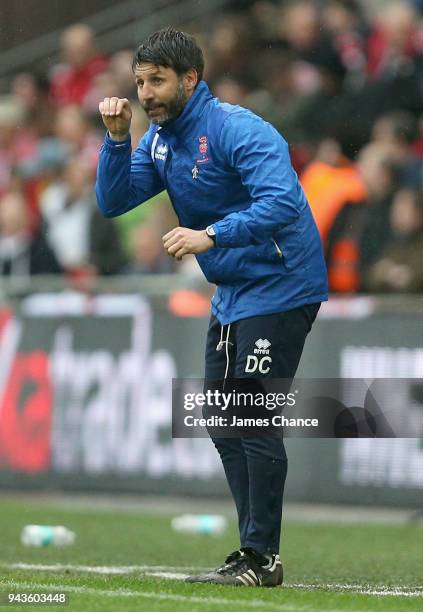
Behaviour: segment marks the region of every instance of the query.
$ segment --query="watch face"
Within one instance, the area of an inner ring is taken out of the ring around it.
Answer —
[[[216,233],[213,227],[212,226],[208,226],[206,229],[207,234],[211,237],[216,235]]]

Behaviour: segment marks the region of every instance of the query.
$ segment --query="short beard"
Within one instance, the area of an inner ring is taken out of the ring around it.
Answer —
[[[152,120],[152,123],[162,126],[171,121],[177,118],[182,112],[188,100],[188,96],[184,88],[183,84],[182,79],[178,81],[177,89],[174,96],[166,105],[164,109],[164,117]]]

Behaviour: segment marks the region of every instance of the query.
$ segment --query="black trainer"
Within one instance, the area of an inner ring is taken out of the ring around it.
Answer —
[[[228,570],[230,566],[238,561],[238,560],[243,554],[240,550],[236,550],[228,555],[223,564],[214,570],[201,575],[193,576],[188,576],[185,580],[185,582],[195,583],[198,582],[212,582],[214,577],[218,574],[220,574]]]
[[[270,560],[250,547],[245,547],[229,555],[225,562],[225,564],[213,571],[199,576],[191,576],[186,579],[187,582],[192,582],[222,584],[238,586],[259,586],[272,587],[281,585],[283,581],[283,570],[279,555],[272,555]]]

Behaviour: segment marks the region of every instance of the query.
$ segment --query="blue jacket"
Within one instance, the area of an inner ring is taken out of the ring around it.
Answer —
[[[163,127],[152,124],[132,155],[130,141],[113,142],[107,134],[100,153],[96,189],[99,207],[106,217],[120,216],[166,188],[182,227],[200,230],[213,223],[217,247],[196,257],[206,278],[218,286],[212,301],[212,312],[223,325],[252,316],[281,312],[327,299],[327,276],[319,234],[306,199],[290,160],[287,143],[271,125],[246,109],[221,102],[212,96],[205,82],[201,81],[179,117]]]

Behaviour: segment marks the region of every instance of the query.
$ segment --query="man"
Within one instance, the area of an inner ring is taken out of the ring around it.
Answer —
[[[26,280],[33,275],[46,274],[59,274],[64,273],[54,252],[50,247],[42,231],[37,231],[34,236],[31,226],[31,221],[28,203],[22,193],[15,191],[8,191],[0,197],[0,278],[6,277],[14,279],[20,278]]]
[[[105,98],[98,107],[108,131],[100,155],[97,184],[98,203],[104,215],[110,217],[122,214],[166,188],[181,224],[163,237],[163,244],[169,255],[179,259],[188,254],[195,254],[206,278],[218,286],[212,301],[212,315],[207,338],[205,380],[235,378],[293,378],[307,337],[322,300],[327,299],[326,273],[319,236],[307,202],[290,163],[287,143],[272,126],[244,108],[222,103],[213,97],[202,78],[204,63],[201,50],[190,35],[168,28],[152,34],[137,50],[133,64],[140,102],[152,122],[150,128],[131,157],[130,129],[131,109],[127,99]],[[279,554],[282,500],[287,464],[282,436],[214,438],[238,512],[241,546],[214,572],[189,578],[190,581],[240,585],[275,586],[282,583],[282,569]],[[266,345],[265,359],[249,360],[259,340]]]
[[[94,32],[87,24],[77,23],[70,26],[63,31],[61,38],[61,51],[63,62],[55,68],[51,82],[51,98],[57,107],[75,103],[87,106],[95,77],[105,71],[109,62],[96,48]]]

